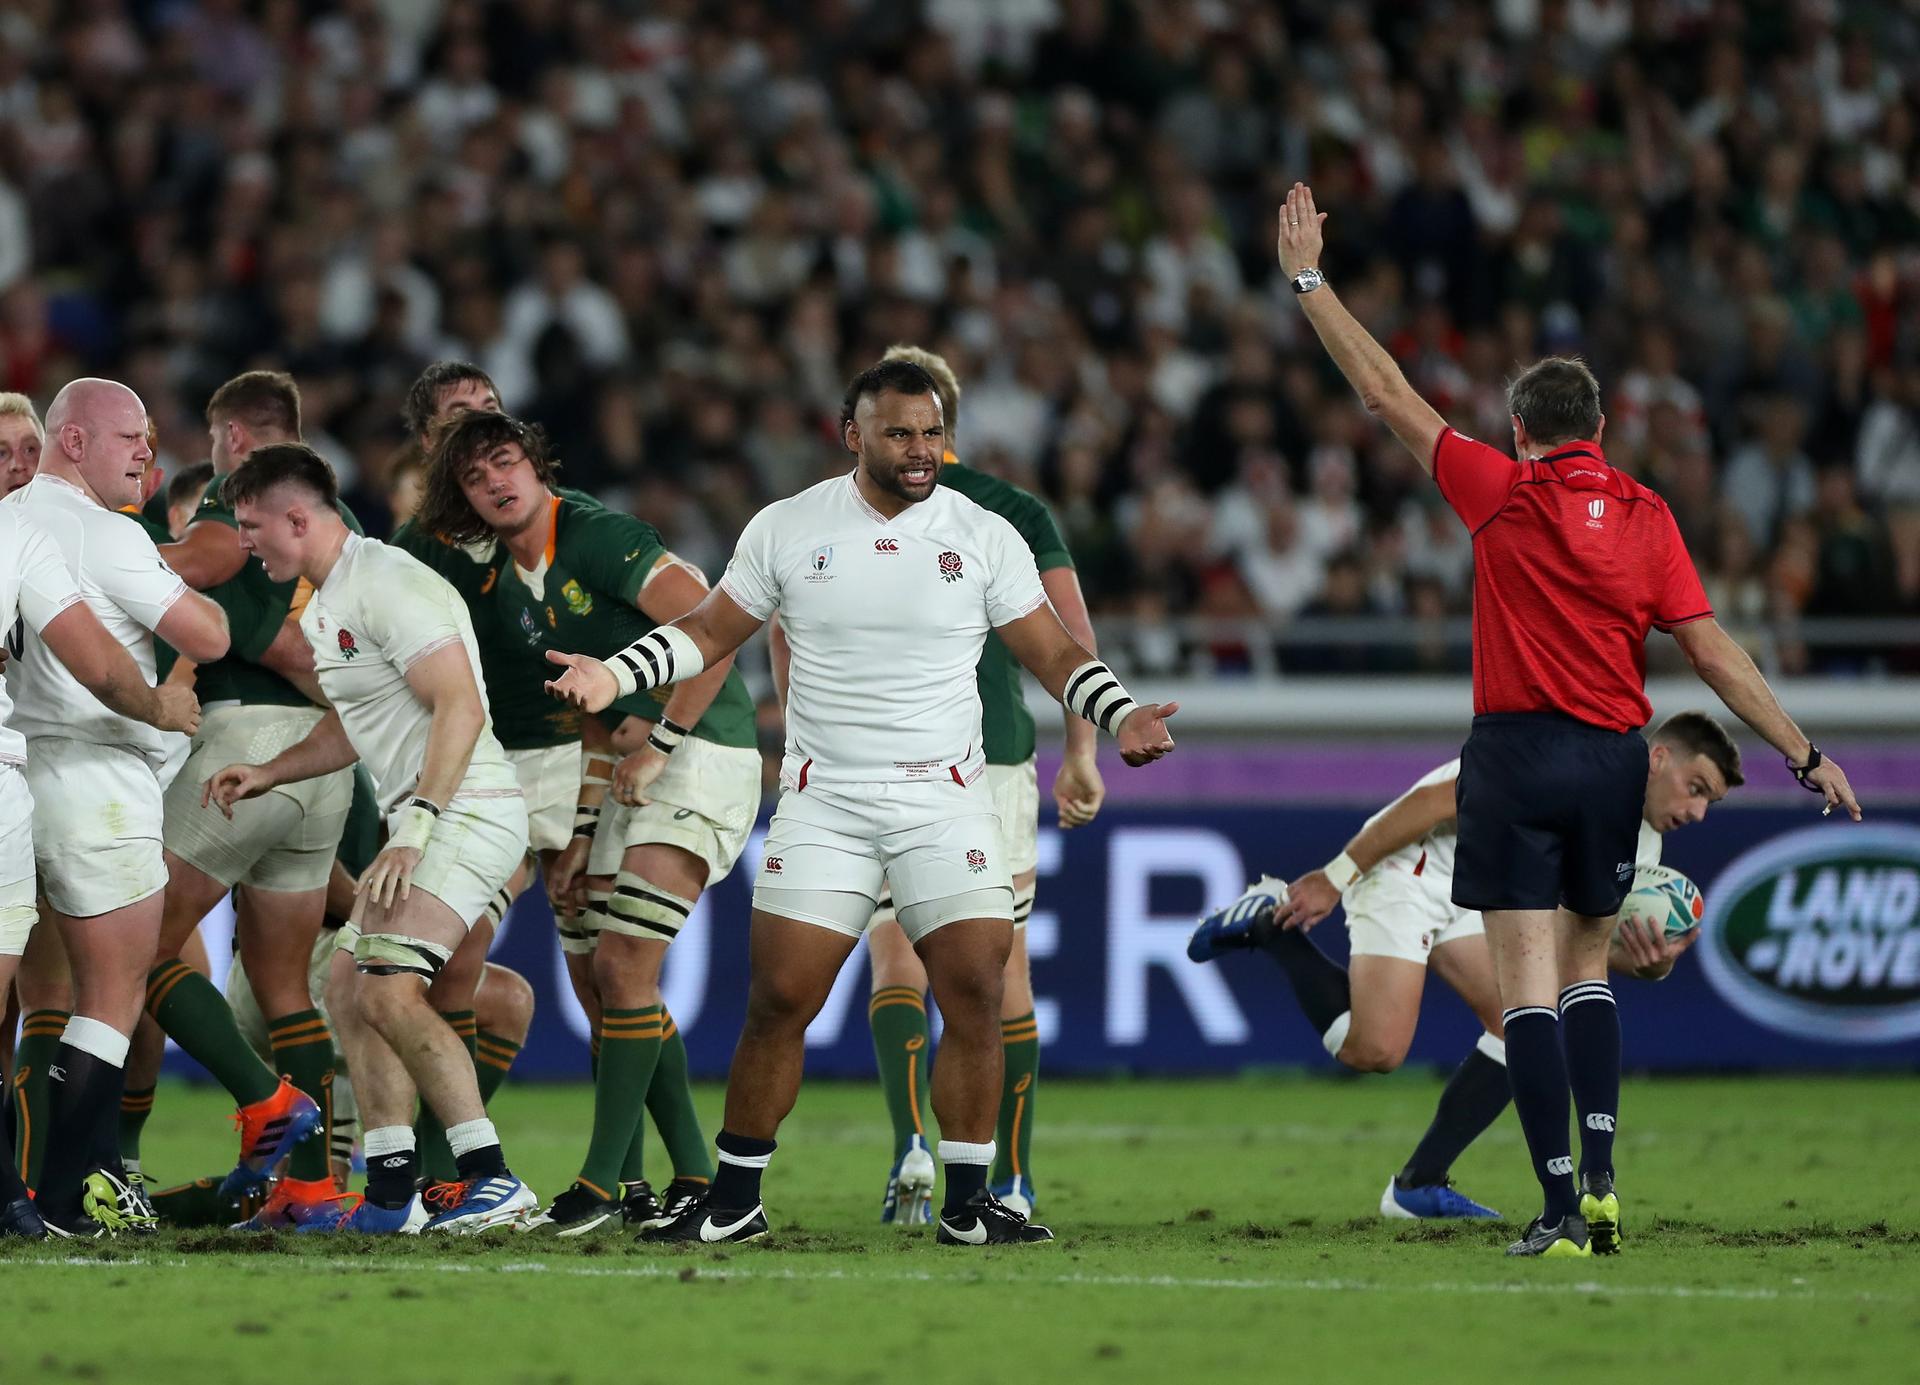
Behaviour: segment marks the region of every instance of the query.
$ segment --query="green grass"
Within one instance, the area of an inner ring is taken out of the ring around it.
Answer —
[[[1609,1260],[1528,1263],[1500,1255],[1511,1228],[1388,1224],[1373,1215],[1381,1189],[1426,1124],[1438,1084],[1424,1075],[1354,1081],[1278,1076],[1199,1082],[1053,1083],[1042,1094],[1036,1164],[1044,1218],[1061,1239],[1052,1247],[986,1253],[945,1249],[875,1221],[889,1138],[872,1088],[817,1083],[806,1090],[766,1181],[775,1234],[759,1245],[721,1250],[640,1248],[624,1235],[565,1245],[522,1238],[386,1241],[180,1231],[145,1240],[0,1252],[0,1381],[246,1382],[250,1385],[521,1382],[952,1381],[1496,1381],[1512,1375],[1558,1381],[1700,1379],[1707,1385],[1916,1379],[1920,1360],[1920,1104],[1912,1078],[1631,1081],[1620,1136],[1627,1253]],[[585,1141],[586,1090],[508,1085],[495,1106],[515,1167],[546,1195],[564,1186]],[[180,1178],[221,1168],[232,1152],[221,1102],[204,1088],[164,1087],[143,1146],[150,1170]],[[1536,1209],[1517,1127],[1509,1114],[1455,1170],[1464,1189],[1522,1220]],[[702,1089],[702,1111],[717,1115],[718,1089]]]

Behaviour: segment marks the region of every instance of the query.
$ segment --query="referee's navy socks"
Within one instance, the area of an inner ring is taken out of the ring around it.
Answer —
[[[1526,1006],[1505,1011],[1503,1018],[1508,1072],[1515,1107],[1544,1196],[1543,1218],[1550,1225],[1578,1209],[1569,1132],[1570,1099],[1566,1058],[1562,1052],[1559,1017],[1554,1009],[1543,1006]]]
[[[760,1184],[762,1176],[776,1147],[776,1141],[741,1136],[722,1129],[716,1138],[717,1169],[707,1200],[709,1205],[726,1210],[751,1209],[761,1202]]]
[[[1258,944],[1286,973],[1304,1013],[1316,1030],[1324,1036],[1333,1025],[1351,1010],[1351,989],[1348,973],[1318,948],[1303,929],[1280,929],[1276,925]]]
[[[1570,1086],[1581,1129],[1580,1173],[1612,1174],[1615,1131],[1619,1108],[1622,1039],[1617,1004],[1606,980],[1579,982],[1561,991],[1559,1007]]]

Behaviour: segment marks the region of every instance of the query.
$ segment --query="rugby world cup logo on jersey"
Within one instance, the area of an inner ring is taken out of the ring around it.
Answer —
[[[809,562],[811,570],[803,580],[811,582],[827,582],[833,580],[833,575],[829,571],[833,558],[833,546],[823,546],[813,550]]]
[[[1920,1037],[1920,828],[1902,823],[1812,827],[1772,838],[1735,859],[1704,893],[1702,964],[1709,981],[1724,1000],[1748,1019],[1779,1032],[1832,1043],[1892,1043]]]
[[[951,583],[959,580],[964,576],[961,556],[951,551],[944,551],[939,555],[938,564],[941,578],[944,582]]]
[[[340,654],[343,658],[350,660],[357,656],[358,652],[357,642],[351,632],[342,627],[337,632],[337,647]]]
[[[1586,509],[1588,514],[1587,527],[1594,529],[1602,528],[1601,520],[1605,512],[1605,500],[1600,498],[1596,498],[1588,502]]]

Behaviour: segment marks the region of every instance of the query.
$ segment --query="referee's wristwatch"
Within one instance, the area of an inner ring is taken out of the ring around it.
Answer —
[[[1326,281],[1321,269],[1310,267],[1304,269],[1290,281],[1296,295],[1304,295],[1324,285]]]

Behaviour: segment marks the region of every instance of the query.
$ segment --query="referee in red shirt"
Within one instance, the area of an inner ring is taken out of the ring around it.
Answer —
[[[1606,462],[1600,446],[1604,421],[1596,379],[1579,359],[1549,358],[1529,367],[1508,388],[1517,461],[1448,428],[1339,300],[1319,271],[1323,220],[1307,187],[1293,185],[1279,225],[1279,261],[1320,341],[1365,403],[1415,455],[1474,536],[1473,729],[1462,751],[1453,903],[1482,912],[1504,1010],[1505,1039],[1514,1100],[1546,1205],[1508,1254],[1574,1256],[1617,1251],[1620,1237],[1612,1149],[1618,1114],[1621,1028],[1607,979],[1607,949],[1616,914],[1631,887],[1648,759],[1644,640],[1655,627],[1673,635],[1697,673],[1736,715],[1784,756],[1798,781],[1859,820],[1861,812],[1846,777],[1786,715],[1750,658],[1718,625],[1665,502]],[[1578,1186],[1568,1129],[1570,1104],[1582,1119]]]

